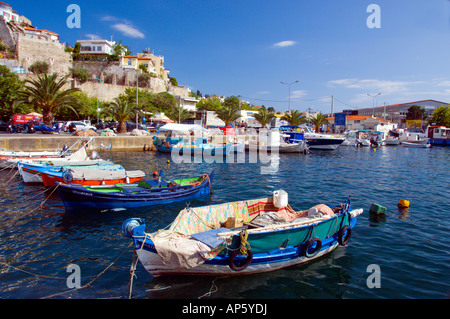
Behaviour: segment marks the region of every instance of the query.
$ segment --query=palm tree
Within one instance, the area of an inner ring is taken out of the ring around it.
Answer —
[[[171,109],[168,111],[166,115],[172,120],[176,122],[182,123],[183,121],[188,119],[192,117],[192,114],[187,110],[181,106],[177,104],[176,106],[171,106]]]
[[[257,113],[253,115],[256,120],[260,123],[263,128],[272,121],[275,117],[274,113],[263,107]]]
[[[304,124],[306,123],[306,119],[303,117],[301,116],[304,115],[297,110],[291,110],[290,113],[284,115],[282,119],[287,121],[290,125],[297,125]]]
[[[134,109],[134,105],[123,98],[116,97],[113,103],[112,101],[109,105],[109,112],[113,117],[113,118],[119,122],[119,124],[117,130],[118,133],[126,133],[126,128],[125,121],[129,119],[131,114],[133,114]]]
[[[225,122],[225,126],[229,126],[231,122],[235,121],[236,120],[242,116],[239,111],[239,109],[233,106],[223,106],[218,109],[215,112],[218,118]]]
[[[308,117],[308,121],[309,121],[315,126],[315,130],[317,134],[318,133],[322,125],[328,123],[328,121],[322,113],[317,113],[314,115],[312,115]]]
[[[25,82],[24,89],[19,92],[20,99],[20,103],[26,103],[32,105],[36,111],[41,111],[43,115],[43,120],[45,124],[51,126],[53,121],[53,113],[58,109],[66,107],[71,109],[76,113],[77,113],[73,106],[77,106],[79,103],[77,98],[73,93],[81,91],[77,88],[64,89],[64,85],[68,84],[67,76],[58,80],[56,72],[52,75],[42,74],[37,76],[37,80],[26,80]]]

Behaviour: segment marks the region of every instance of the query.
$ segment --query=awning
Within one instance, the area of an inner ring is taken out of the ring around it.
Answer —
[[[32,112],[25,115],[34,116],[41,117],[42,119],[43,115],[36,112]]]
[[[199,131],[203,130],[202,126],[201,126],[197,124],[184,124],[170,123],[160,127],[159,131],[175,131],[182,132]]]

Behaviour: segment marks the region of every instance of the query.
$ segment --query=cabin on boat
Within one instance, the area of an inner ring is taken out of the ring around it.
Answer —
[[[446,128],[445,126],[428,126],[426,130],[427,137],[430,139],[430,143],[433,145],[440,146],[450,146],[450,128]]]

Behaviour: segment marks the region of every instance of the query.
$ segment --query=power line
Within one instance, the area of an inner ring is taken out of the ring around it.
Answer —
[[[242,96],[240,97],[242,98],[256,101],[271,102],[286,103],[289,101],[283,100],[271,100],[254,98]],[[326,96],[328,97],[314,98],[316,99],[298,100],[291,100],[291,102],[308,102],[322,100],[326,100],[331,99],[331,95],[330,97]]]

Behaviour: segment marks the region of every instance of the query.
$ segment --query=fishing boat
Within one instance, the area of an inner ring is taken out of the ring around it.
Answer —
[[[101,166],[99,168],[91,166],[79,167],[81,166],[63,167],[58,170],[52,170],[42,171],[41,175],[44,186],[49,187],[53,187],[57,183],[77,184],[84,185],[112,185],[121,183],[126,184],[133,184],[142,181],[145,176],[144,172],[140,170],[128,171],[123,169],[122,165],[114,165],[118,168],[111,167],[109,168],[105,165],[103,165],[103,170]]]
[[[427,148],[431,147],[431,144],[429,142],[423,143],[425,142],[401,142],[401,145],[405,147],[414,148]]]
[[[237,275],[267,272],[312,261],[329,253],[338,247],[347,245],[358,216],[364,210],[351,208],[349,199],[342,204],[331,206],[320,204],[303,211],[294,211],[287,202],[287,193],[281,190],[274,192],[273,197],[253,200],[247,200],[194,208],[188,207],[180,212],[174,221],[166,229],[147,234],[145,220],[137,218],[127,219],[122,226],[123,235],[132,238],[138,258],[147,271],[154,276],[181,274],[204,275]]]
[[[79,155],[73,155],[76,154],[72,150],[77,144],[82,143],[83,147],[87,145],[93,141],[93,139],[87,140],[79,139],[71,146],[64,145],[63,149],[59,151],[34,151],[30,152],[18,151],[8,151],[4,150],[0,151],[0,167],[15,167],[18,161],[27,162],[33,162],[55,160],[61,160],[65,161],[66,159],[75,157],[78,159]]]
[[[67,210],[92,209],[100,210],[121,209],[152,206],[155,205],[166,205],[178,201],[182,201],[197,197],[211,193],[211,184],[213,177],[213,173],[209,174],[205,174],[199,177],[180,179],[169,181],[162,180],[161,173],[159,178],[154,180],[144,180],[135,184],[123,184],[92,186],[88,186],[73,184],[67,184],[61,183],[56,185],[57,191]]]
[[[43,179],[42,174],[48,172],[61,172],[66,169],[70,168],[81,167],[93,169],[97,169],[114,171],[119,170],[125,170],[121,165],[112,163],[112,162],[100,160],[92,160],[90,161],[78,161],[65,163],[61,163],[56,165],[51,162],[37,163],[26,163],[18,162],[17,164],[20,176],[21,176],[23,181],[27,184],[39,184],[43,183]]]
[[[385,136],[384,132],[376,131],[372,132],[371,131],[370,140],[370,146],[373,147],[380,147],[385,145]]]
[[[233,145],[230,143],[222,145],[216,145],[208,142],[208,138],[202,136],[205,130],[199,125],[169,123],[163,126],[158,130],[161,132],[165,132],[165,137],[163,138],[156,136],[153,138],[155,147],[159,152],[179,155],[210,156],[228,156],[230,153]]]
[[[446,128],[445,126],[428,126],[426,129],[426,135],[429,139],[431,144],[434,146],[450,146],[450,128]]]
[[[344,138],[345,138],[344,142],[340,145],[345,146],[352,146],[357,147],[361,146],[368,147],[370,146],[370,141],[367,134],[368,132],[365,130],[358,130],[356,131],[349,131],[345,134]]]
[[[62,158],[65,155],[63,151],[59,152],[44,151],[40,152],[26,152],[2,151],[0,154],[0,168],[5,167],[13,167],[16,162],[22,160],[45,160]]]

